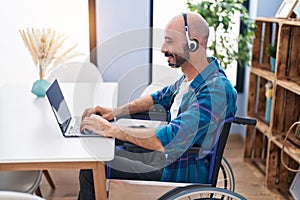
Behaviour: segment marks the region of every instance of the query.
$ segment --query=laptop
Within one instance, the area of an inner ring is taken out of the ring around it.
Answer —
[[[85,130],[81,133],[80,130],[81,116],[71,116],[71,114],[63,95],[59,85],[57,79],[50,85],[46,92],[46,95],[48,99],[59,126],[64,137],[103,137],[89,130]]]

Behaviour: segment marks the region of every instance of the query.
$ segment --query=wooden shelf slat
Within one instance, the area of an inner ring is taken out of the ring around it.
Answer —
[[[277,86],[278,85],[290,91],[299,95],[300,95],[300,77],[296,78],[292,79],[294,78],[278,78],[277,82]]]
[[[252,67],[251,69],[251,73],[256,74],[256,75],[264,78],[273,82],[275,79],[275,74],[272,72],[268,70],[264,69],[265,68],[267,67],[262,68]]]
[[[300,164],[300,149],[296,147],[290,142],[288,141],[290,140],[286,140],[285,146],[284,148],[284,152],[286,153],[297,162]],[[284,138],[281,136],[277,136],[272,139],[275,145],[276,144],[281,150],[283,147]]]
[[[300,20],[298,19],[285,19],[275,18],[263,17],[259,17],[254,20],[257,22],[261,22],[274,23],[278,23],[286,25],[295,26],[300,26]]]
[[[273,23],[273,22],[277,23],[282,22],[285,20],[283,19],[276,18],[262,17],[258,17],[254,20],[256,21],[263,22],[269,22]]]
[[[256,128],[265,135],[269,137],[270,137],[270,130],[269,132],[270,128],[269,126],[268,123],[267,125],[265,121],[257,117],[255,117],[257,121]]]
[[[285,25],[296,26],[300,26],[300,23],[299,19],[294,19],[296,20],[286,20],[280,21],[281,23]]]
[[[260,116],[256,114],[251,114],[253,115],[248,114],[248,117],[253,118],[255,118],[257,122],[255,128],[256,128],[262,133],[266,136],[269,137],[271,137],[270,128],[268,124],[267,124],[263,118],[262,120]]]

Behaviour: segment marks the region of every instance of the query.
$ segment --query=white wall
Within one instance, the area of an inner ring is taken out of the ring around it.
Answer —
[[[88,14],[88,0],[24,0],[10,0],[8,1],[1,1],[0,6],[0,25],[1,29],[0,46],[0,55],[1,59],[0,68],[0,85],[15,83],[33,83],[38,78],[38,72],[33,63],[30,55],[23,42],[18,30],[29,27],[40,28],[52,28],[69,36],[67,40],[69,44],[79,43],[75,51],[84,52],[88,57],[89,51]],[[82,56],[80,59],[85,60],[86,56]]]
[[[187,7],[186,0],[175,0],[177,1],[171,0],[153,0],[153,49],[152,54],[153,52],[152,79],[152,85],[155,85],[155,89],[161,88],[172,83],[179,78],[182,74],[180,68],[176,69],[169,67],[168,64],[167,59],[161,51],[162,46],[164,41],[164,35],[165,35],[164,31],[167,24],[173,17],[184,12],[188,11]]]
[[[260,0],[257,7],[257,17],[274,17],[276,13],[282,2],[282,0],[272,0],[272,4],[270,7],[270,0]]]
[[[164,40],[164,31],[165,27],[170,20],[175,16],[182,13],[188,11],[187,7],[186,0],[153,0],[153,67],[152,72],[153,74],[152,81],[156,83],[163,84],[169,84],[173,82],[172,79],[178,77],[178,74],[182,74],[181,69],[171,69],[168,65],[167,60],[163,53],[161,53],[161,48],[163,44]]]
[[[151,17],[150,0],[128,0],[124,1],[118,0],[96,0],[96,7],[97,41],[97,64],[102,74],[104,81],[117,81],[119,84],[119,93],[118,104],[121,105],[139,97],[143,90],[150,82],[150,62],[151,32],[150,28]]]

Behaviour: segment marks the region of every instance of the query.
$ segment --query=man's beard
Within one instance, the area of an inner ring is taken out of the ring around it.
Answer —
[[[175,63],[170,63],[169,61],[168,65],[171,67],[179,68],[182,65],[187,61],[190,59],[189,50],[186,44],[184,48],[183,56],[178,55],[180,54],[167,52],[165,53],[165,57],[169,57],[171,56],[175,61]]]

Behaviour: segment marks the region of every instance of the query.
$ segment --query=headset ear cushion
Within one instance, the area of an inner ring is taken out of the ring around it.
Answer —
[[[195,40],[190,40],[189,43],[189,47],[190,51],[194,52],[195,51],[198,49],[198,42]]]

